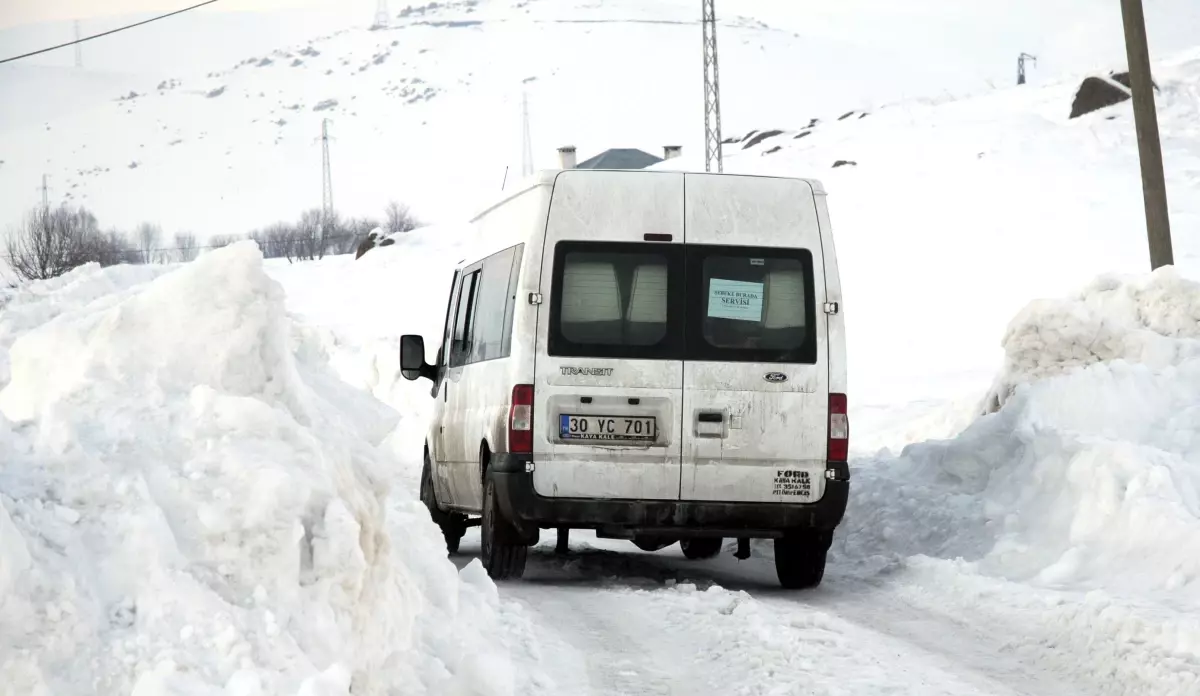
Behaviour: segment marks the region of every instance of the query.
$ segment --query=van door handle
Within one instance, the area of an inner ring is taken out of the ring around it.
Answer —
[[[698,421],[704,423],[719,423],[723,422],[723,412],[700,412],[697,417]]]

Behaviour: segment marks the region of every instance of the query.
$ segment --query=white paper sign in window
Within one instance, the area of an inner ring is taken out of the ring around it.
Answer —
[[[712,318],[730,319],[744,321],[761,322],[764,300],[764,285],[760,283],[711,278],[709,287],[708,316]]]

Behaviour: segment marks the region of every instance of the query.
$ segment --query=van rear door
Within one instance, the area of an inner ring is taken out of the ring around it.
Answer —
[[[542,496],[614,499],[676,499],[680,496],[683,314],[680,300],[684,289],[683,174],[666,172],[565,171],[557,176],[549,207],[541,275],[542,304],[538,308],[534,426],[534,488]]]
[[[687,260],[686,359],[684,363],[683,454],[680,495],[683,500],[745,502],[813,502],[823,496],[828,424],[828,355],[821,239],[812,187],[802,180],[721,175],[687,174],[685,209]]]

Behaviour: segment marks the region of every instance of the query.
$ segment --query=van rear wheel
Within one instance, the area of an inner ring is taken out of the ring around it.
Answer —
[[[818,586],[822,581],[826,563],[827,552],[832,542],[832,531],[804,530],[791,533],[774,541],[775,563],[780,584],[786,589],[806,589]]]
[[[440,510],[437,503],[435,490],[432,481],[431,462],[426,454],[421,476],[420,500],[427,508],[433,521],[438,525],[442,532],[446,543],[448,553],[457,553],[462,538],[466,530],[466,519],[463,515]]]
[[[692,560],[708,559],[716,556],[720,551],[724,540],[721,538],[701,537],[703,538],[686,539],[681,541],[680,545],[683,553],[686,558]]]
[[[481,560],[490,577],[494,579],[520,578],[523,574],[527,558],[528,548],[513,525],[503,517],[498,505],[496,488],[492,477],[488,476],[485,483],[481,529]]]

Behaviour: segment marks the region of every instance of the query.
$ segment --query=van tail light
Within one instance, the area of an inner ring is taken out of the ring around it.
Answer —
[[[849,433],[849,426],[847,408],[847,396],[843,394],[831,393],[829,397],[828,452],[828,461],[846,461],[848,457]]]
[[[508,449],[509,453],[524,454],[532,453],[533,435],[533,407],[534,387],[530,383],[513,386],[508,429]]]

